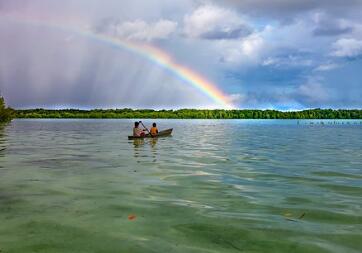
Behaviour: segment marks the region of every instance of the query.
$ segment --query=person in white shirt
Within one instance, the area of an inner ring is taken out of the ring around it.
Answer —
[[[138,137],[146,136],[145,135],[145,129],[141,129],[139,125],[139,122],[135,122],[135,124],[133,130],[133,136]]]

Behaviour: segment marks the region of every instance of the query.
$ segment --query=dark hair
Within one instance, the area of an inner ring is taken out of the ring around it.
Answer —
[[[139,122],[135,122],[135,127],[137,128],[139,126]]]
[[[156,127],[156,123],[153,123],[153,127]]]

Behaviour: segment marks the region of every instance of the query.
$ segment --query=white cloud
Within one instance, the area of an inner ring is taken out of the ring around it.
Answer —
[[[192,13],[184,17],[184,34],[189,37],[193,38],[212,39],[236,39],[247,36],[251,32],[249,27],[246,22],[242,19],[240,15],[228,9],[223,8],[212,5],[205,5],[199,7]]]
[[[332,46],[334,50],[331,55],[333,56],[340,57],[354,57],[358,56],[362,54],[362,42],[361,40],[357,40],[353,38],[344,38],[337,40]]]
[[[312,78],[306,83],[298,87],[298,92],[297,90],[298,95],[305,99],[306,100],[310,103],[313,103],[327,101],[329,97],[329,93],[327,89],[323,86],[319,80],[315,80]]]
[[[279,59],[273,57],[269,57],[265,59],[262,63],[263,66],[268,66],[275,65],[279,64]]]
[[[325,71],[329,71],[337,68],[340,67],[338,64],[332,63],[326,63],[328,64],[323,64],[319,65],[316,69],[315,67],[315,71],[319,71],[321,72]]]
[[[254,64],[258,63],[261,58],[264,48],[265,43],[263,38],[259,34],[255,33],[241,40],[235,41],[226,41],[222,42],[219,46],[222,53],[222,61],[227,63],[236,64],[250,63]]]
[[[245,94],[237,93],[236,94],[232,94],[228,96],[228,99],[231,104],[238,105],[243,104],[247,99],[246,95]]]
[[[270,66],[282,68],[282,67],[286,68],[297,67],[305,67],[312,66],[313,64],[313,60],[309,59],[309,58],[302,55],[296,55],[291,54],[281,57],[269,57],[264,60],[261,64],[263,66]]]
[[[177,23],[169,20],[162,19],[158,21],[153,23],[147,23],[142,20],[129,21],[121,23],[114,22],[106,28],[106,32],[110,33],[114,36],[133,40],[137,40],[150,41],[158,39],[166,39],[175,31],[177,27]]]

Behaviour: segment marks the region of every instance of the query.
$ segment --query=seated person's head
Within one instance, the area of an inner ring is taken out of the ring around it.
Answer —
[[[156,123],[153,123],[153,127],[156,127]]]
[[[139,124],[139,122],[135,122],[134,126],[135,124],[135,128],[138,128]]]

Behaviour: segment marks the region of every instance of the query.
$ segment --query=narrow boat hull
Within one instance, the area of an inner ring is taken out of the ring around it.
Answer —
[[[151,136],[150,134],[146,134],[145,136],[136,137],[138,136],[128,136],[129,141],[130,140],[137,139],[154,138],[170,136],[173,130],[174,129],[168,129],[166,130],[160,131],[157,135]]]

